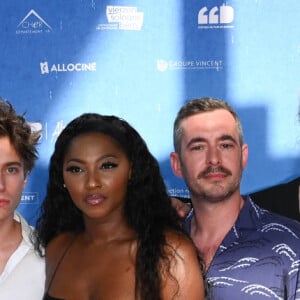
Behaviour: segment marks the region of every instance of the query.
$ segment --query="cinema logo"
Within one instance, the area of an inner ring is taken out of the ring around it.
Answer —
[[[140,31],[142,27],[144,18],[144,13],[138,11],[137,7],[125,6],[112,6],[110,5],[106,7],[106,13],[107,23],[102,24],[98,24],[96,28],[98,30],[133,30]]]
[[[20,204],[30,205],[31,204],[37,204],[39,203],[38,194],[37,192],[23,192],[21,197],[21,201]]]
[[[17,27],[16,34],[35,34],[48,33],[52,31],[52,28],[35,10],[31,9],[28,14],[24,17],[18,25]]]
[[[40,71],[42,75],[51,73],[56,72],[56,73],[63,72],[92,72],[96,71],[96,62],[86,63],[82,63],[54,64],[50,65],[47,61],[43,62],[40,62]]]
[[[231,28],[235,27],[232,24],[234,20],[234,10],[231,6],[223,4],[220,7],[216,6],[210,9],[209,10],[206,6],[201,8],[198,13],[198,29],[220,29]]]
[[[158,71],[164,72],[170,70],[196,70],[194,69],[203,70],[212,70],[219,71],[224,68],[223,67],[223,61],[221,60],[164,60],[161,59],[157,60],[157,67]]]

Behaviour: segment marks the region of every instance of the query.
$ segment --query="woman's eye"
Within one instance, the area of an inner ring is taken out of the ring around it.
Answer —
[[[117,167],[118,165],[116,163],[110,162],[105,162],[107,163],[103,163],[100,168],[103,169],[112,169]]]
[[[68,172],[75,173],[79,173],[83,171],[80,167],[76,166],[71,166],[67,168],[66,171]]]

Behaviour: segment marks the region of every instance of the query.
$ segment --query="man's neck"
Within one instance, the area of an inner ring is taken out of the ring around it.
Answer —
[[[22,240],[22,234],[21,227],[20,223],[11,218],[11,219],[4,220],[0,222],[0,274],[1,274],[8,260],[13,253],[17,248],[21,242]]]
[[[208,268],[219,246],[238,218],[241,208],[243,207],[244,201],[240,195],[215,203],[207,202],[199,200],[193,201],[194,211],[195,213],[191,225],[191,236],[195,244],[199,254],[205,262],[207,268]]]

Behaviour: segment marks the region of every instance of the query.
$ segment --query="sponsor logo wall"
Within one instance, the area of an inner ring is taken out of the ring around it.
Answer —
[[[298,118],[300,90],[300,35],[297,24],[300,1],[292,0],[284,4],[278,0],[274,0],[271,7],[264,1],[251,0],[241,1],[194,0],[166,1],[143,3],[139,1],[62,1],[54,0],[43,3],[32,0],[22,2],[11,0],[1,2],[1,41],[0,96],[11,101],[19,113],[25,112],[33,127],[42,131],[39,147],[40,156],[23,195],[19,209],[34,226],[45,193],[48,171],[48,163],[56,138],[70,120],[85,112],[94,112],[119,115],[129,121],[141,134],[158,160],[170,195],[188,197],[188,191],[182,180],[172,174],[169,161],[169,153],[173,150],[172,139],[172,127],[177,112],[183,103],[190,98],[209,96],[226,99],[238,112],[244,125],[245,139],[250,148],[249,162],[242,181],[242,192],[248,193],[300,176],[300,124]]]

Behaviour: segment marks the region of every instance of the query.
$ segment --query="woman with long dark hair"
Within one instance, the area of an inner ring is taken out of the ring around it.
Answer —
[[[125,121],[113,116],[105,116],[90,113],[84,114],[70,122],[58,137],[50,163],[47,193],[42,209],[42,213],[37,225],[38,249],[46,248],[46,293],[44,299],[116,299],[120,300],[134,299],[149,300],[170,299],[199,300],[204,299],[204,290],[201,270],[193,244],[181,228],[176,211],[172,207],[157,162],[136,130]]]

